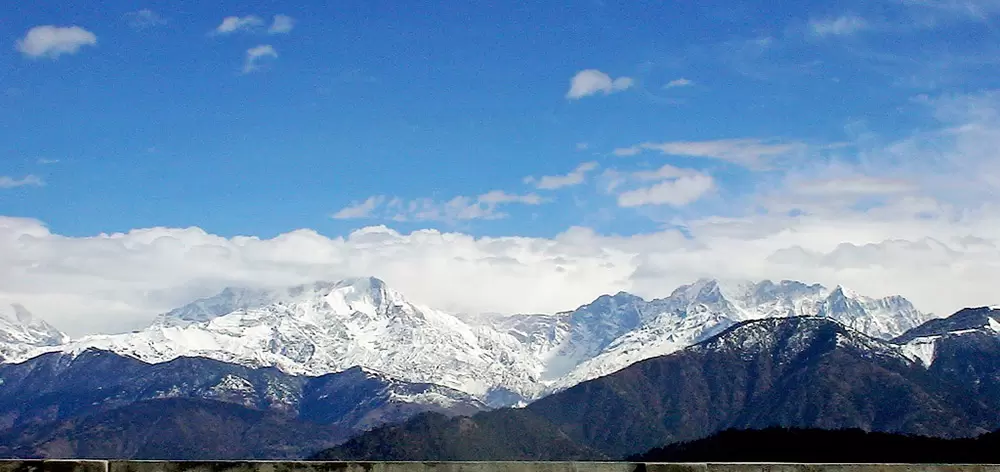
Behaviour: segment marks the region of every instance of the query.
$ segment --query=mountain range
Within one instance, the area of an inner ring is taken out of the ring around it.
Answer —
[[[74,355],[96,348],[155,364],[183,357],[203,357],[250,367],[275,367],[288,374],[318,376],[359,366],[402,381],[435,384],[467,393],[492,407],[522,404],[621,369],[636,362],[680,350],[746,320],[794,316],[816,316],[831,319],[869,335],[885,339],[896,337],[932,318],[901,297],[869,298],[839,286],[832,289],[793,281],[725,283],[707,278],[678,288],[667,297],[648,301],[626,292],[603,296],[574,310],[551,314],[531,314],[460,317],[411,302],[377,278],[366,277],[276,289],[229,288],[215,296],[197,301],[158,316],[148,328],[132,333],[86,336],[72,341],[40,321],[31,321],[31,336],[12,337],[0,353],[7,362],[23,361],[49,351]],[[22,319],[33,320],[23,308],[16,308]]]
[[[797,282],[723,283],[708,279],[678,288],[669,297],[647,301],[625,292],[603,296],[575,310],[553,314],[456,316],[409,302],[378,279],[364,278],[270,290],[232,289],[160,315],[146,330],[114,335],[95,335],[72,340],[19,307],[5,315],[8,361],[0,365],[0,457],[110,457],[154,459],[301,458],[322,449],[317,458],[400,460],[525,460],[618,459],[670,443],[703,437],[728,428],[792,427],[857,428],[945,437],[971,436],[1000,427],[1000,310],[975,307],[940,320],[920,312],[901,297],[868,298],[841,287],[831,289]]]
[[[467,451],[478,451],[475,460],[518,460],[621,459],[659,446],[702,438],[727,429],[759,429],[773,426],[829,429],[858,428],[864,430],[948,438],[976,436],[1000,428],[1000,389],[1000,310],[985,308],[965,309],[944,320],[932,320],[890,341],[875,338],[824,317],[771,318],[741,322],[705,341],[669,355],[644,360],[612,374],[576,385],[517,409],[500,409],[465,417],[447,417],[423,413],[401,424],[381,426],[316,455],[317,459],[356,460],[473,460]],[[912,356],[913,351],[928,350],[931,356]]]

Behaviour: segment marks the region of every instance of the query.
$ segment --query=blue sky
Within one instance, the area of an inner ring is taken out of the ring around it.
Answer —
[[[70,317],[102,312],[148,315],[224,285],[275,277],[274,283],[352,275],[378,275],[431,303],[461,311],[564,310],[606,291],[629,289],[655,297],[696,276],[787,277],[921,298],[931,285],[1000,271],[1000,107],[1000,0],[884,0],[864,2],[402,2],[174,1],[18,2],[6,6],[0,30],[0,186],[0,255],[8,270],[0,273],[0,298],[15,299],[46,315]],[[923,300],[937,311],[990,298],[987,284],[953,288],[947,301]],[[494,295],[462,286],[466,297],[438,288],[490,281]],[[47,292],[55,281],[74,286],[72,294]],[[156,260],[163,278],[145,278]],[[938,273],[940,278],[917,280],[914,274]],[[225,255],[208,265],[206,254]]]
[[[665,163],[712,171],[721,196],[749,192],[760,175],[729,163],[679,156],[616,157],[612,150],[645,142],[704,141],[738,138],[823,145],[852,141],[848,126],[860,123],[888,139],[922,125],[910,102],[913,96],[941,91],[967,91],[995,85],[997,37],[990,3],[983,13],[962,10],[962,4],[921,5],[917,2],[704,2],[700,5],[650,2],[581,2],[529,5],[501,2],[214,2],[106,2],[101,5],[20,3],[9,7],[0,31],[8,45],[0,56],[2,98],[0,176],[38,176],[46,185],[3,190],[1,214],[39,218],[66,235],[87,235],[154,226],[198,226],[216,234],[271,236],[305,226],[333,236],[386,218],[334,220],[330,214],[375,195],[441,201],[499,190],[518,195],[535,193],[547,201],[541,205],[505,204],[502,219],[390,222],[402,231],[429,226],[460,229],[474,234],[550,236],[572,225],[588,224],[603,232],[636,233],[655,227],[642,208],[618,209],[614,198],[583,185],[545,192],[521,181],[524,177],[563,174],[590,160],[606,168],[654,168]],[[57,57],[31,58],[14,47],[32,26],[78,26],[96,36],[96,43]],[[588,68],[632,80],[626,90],[567,99],[571,77]],[[210,34],[227,17],[257,16],[263,24],[252,31]],[[258,70],[242,73],[248,49],[269,44],[278,56],[261,58]],[[267,34],[275,14],[291,17],[294,26],[284,34]],[[657,204],[659,219],[696,210]],[[597,209],[615,215],[601,221],[587,217]],[[135,25],[141,9],[150,17]]]

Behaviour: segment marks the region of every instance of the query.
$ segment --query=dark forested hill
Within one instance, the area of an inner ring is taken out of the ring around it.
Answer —
[[[782,462],[827,463],[1000,463],[1000,433],[990,433],[974,438],[948,439],[863,431],[859,429],[834,430],[768,428],[763,430],[727,430],[704,439],[674,444],[629,457],[628,460],[644,462]]]

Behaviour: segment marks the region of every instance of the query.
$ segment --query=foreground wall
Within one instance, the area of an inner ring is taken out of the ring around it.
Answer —
[[[694,463],[686,464],[606,462],[436,462],[224,462],[86,461],[56,460],[19,461],[0,461],[0,472],[1000,472],[1000,465],[843,464]]]

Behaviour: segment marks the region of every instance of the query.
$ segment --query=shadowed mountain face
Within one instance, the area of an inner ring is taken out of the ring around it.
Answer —
[[[169,452],[168,444],[192,458],[213,458],[227,447],[253,458],[299,458],[381,424],[399,422],[423,412],[471,415],[485,407],[469,395],[436,385],[405,383],[358,368],[319,377],[291,376],[273,368],[255,369],[203,358],[181,358],[155,365],[103,351],[88,350],[77,356],[55,353],[44,355],[20,364],[0,365],[0,456],[95,457],[153,458],[178,458],[182,456],[152,456],[148,454]],[[247,438],[264,431],[272,437]]]
[[[112,458],[190,460],[281,459],[299,459],[320,448],[342,441],[352,433],[342,427],[305,422],[273,411],[262,411],[224,402],[198,399],[172,398],[140,401],[124,407],[73,418],[26,430],[14,436],[0,437],[4,444],[20,444],[13,447],[0,447],[0,456],[23,458]]]
[[[514,460],[547,461],[596,460],[607,459],[603,454],[576,443],[549,422],[526,409],[510,409],[484,413],[471,417],[448,418],[437,414],[423,414],[402,425],[377,429],[351,440],[336,448],[328,449],[314,456],[313,460],[352,460],[360,458],[376,458],[381,461],[407,461],[417,457],[440,461],[497,461]]]
[[[996,399],[979,398],[966,390],[953,390],[941,379],[942,374],[905,355],[900,346],[864,335],[822,317],[801,317],[752,321],[739,324],[702,343],[672,355],[646,360],[610,375],[589,381],[542,399],[521,410],[500,410],[489,413],[494,428],[485,440],[514,437],[543,446],[557,430],[577,444],[611,458],[620,458],[666,444],[703,437],[728,428],[762,428],[775,425],[805,428],[847,428],[948,437],[973,436],[999,427],[1000,421],[991,405]],[[418,428],[424,417],[393,427],[392,436],[377,428],[321,455],[347,459],[379,459],[383,453],[402,460],[443,460],[443,451],[486,447],[476,438],[436,433],[433,429]],[[529,413],[551,425],[545,435],[495,418]],[[491,459],[520,459],[517,449],[506,449]],[[404,446],[418,439],[437,446],[413,451]],[[473,416],[474,423],[485,414]]]

